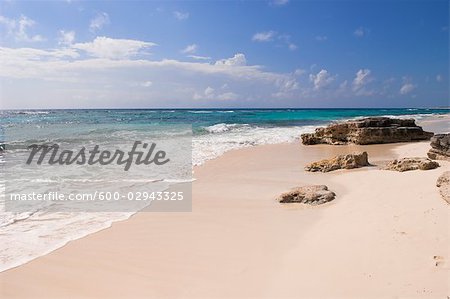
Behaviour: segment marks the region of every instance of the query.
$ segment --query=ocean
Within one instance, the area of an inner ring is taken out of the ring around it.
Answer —
[[[78,110],[6,110],[0,111],[1,124],[0,139],[6,146],[6,151],[0,154],[0,165],[3,177],[0,183],[2,190],[0,196],[0,272],[19,265],[55,250],[69,242],[108,227],[114,222],[129,218],[135,211],[66,212],[56,211],[45,206],[24,212],[5,211],[5,184],[10,180],[23,180],[24,173],[33,176],[29,169],[18,166],[5,177],[5,159],[16,151],[20,151],[31,142],[47,142],[56,138],[65,143],[102,144],[140,139],[163,127],[172,139],[188,137],[190,150],[189,165],[201,165],[206,161],[217,157],[230,150],[257,145],[290,142],[297,140],[302,133],[311,132],[318,126],[322,126],[333,121],[370,116],[391,116],[421,119],[441,114],[449,114],[449,109],[85,109]],[[101,178],[117,182],[118,186],[125,190],[129,186],[126,182],[129,174],[101,168],[96,170]],[[180,181],[174,180],[139,182],[143,185],[152,185],[154,190],[164,190]],[[45,180],[40,177],[34,179],[39,182],[39,191],[44,191],[51,185],[59,184],[58,181]],[[74,183],[65,183],[67,187],[75,189],[86,184],[90,184],[95,187],[96,181],[92,181],[73,186]],[[69,175],[75,179],[79,175],[74,172]],[[180,170],[176,168],[171,170],[176,174]],[[7,134],[18,130],[20,134]],[[38,139],[36,132],[42,133]],[[88,128],[100,128],[92,131]],[[64,138],[60,137],[64,132]]]

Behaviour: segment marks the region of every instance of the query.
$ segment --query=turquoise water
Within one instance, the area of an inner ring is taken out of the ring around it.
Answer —
[[[60,124],[81,123],[104,123],[157,124],[192,124],[195,134],[202,134],[204,128],[217,124],[246,124],[256,126],[302,126],[319,124],[335,120],[367,116],[385,116],[441,114],[449,113],[449,109],[409,109],[232,109],[228,110],[216,109],[165,109],[161,110],[147,109],[124,109],[110,110],[106,109],[74,110],[4,110],[0,112],[3,124],[26,123],[56,123]]]

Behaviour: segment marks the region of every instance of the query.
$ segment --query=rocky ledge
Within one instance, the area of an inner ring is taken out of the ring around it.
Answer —
[[[438,134],[434,135],[431,139],[431,147],[432,147],[427,154],[430,159],[439,160],[450,160],[450,133],[445,133],[447,134]]]
[[[323,185],[312,185],[308,186],[298,187],[288,192],[282,194],[276,199],[281,203],[300,203],[313,205],[317,205],[325,203],[331,201],[335,198],[335,193],[328,190],[327,186]]]
[[[413,170],[427,170],[434,169],[440,166],[437,162],[436,162],[426,158],[421,158],[415,157],[413,158],[405,158],[397,160],[394,160],[388,163],[384,168],[384,169],[388,170],[392,170],[401,172]]]
[[[359,152],[361,153],[356,153],[336,156],[330,159],[325,159],[320,161],[314,162],[305,166],[305,171],[316,172],[327,172],[336,170],[341,169],[350,169],[357,168],[370,165],[368,161],[368,156],[367,152]]]
[[[439,190],[442,197],[446,202],[450,204],[450,171],[446,171],[439,177],[436,183],[436,186],[439,187]]]
[[[320,144],[331,144],[335,145],[351,143],[364,145],[369,144],[391,143],[400,142],[407,142],[425,140],[429,140],[434,134],[430,132],[423,131],[422,127],[416,125],[414,119],[402,119],[383,117],[371,117],[367,118],[337,123],[321,128],[316,128],[315,133],[301,134],[303,144],[307,145]]]

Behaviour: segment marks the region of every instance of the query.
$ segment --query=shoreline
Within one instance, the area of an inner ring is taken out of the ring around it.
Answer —
[[[88,270],[106,275],[113,279],[126,280],[128,287],[137,286],[133,296],[177,297],[181,296],[206,297],[213,293],[200,289],[196,278],[188,279],[187,275],[181,275],[184,286],[193,292],[184,294],[181,286],[172,293],[168,285],[149,290],[142,290],[131,279],[141,280],[140,276],[155,277],[151,267],[145,273],[138,265],[131,254],[111,248],[108,257],[92,253],[85,257],[80,249],[87,248],[105,249],[116,244],[128,240],[135,246],[139,246],[163,256],[162,260],[182,260],[177,251],[177,242],[170,240],[169,235],[188,243],[203,236],[214,240],[215,244],[203,243],[202,239],[197,241],[205,246],[209,245],[217,250],[222,248],[224,254],[237,260],[233,265],[238,268],[247,267],[242,273],[250,272],[259,277],[257,281],[251,276],[243,275],[249,285],[242,285],[234,280],[242,289],[241,297],[270,295],[269,289],[261,293],[252,293],[248,286],[266,279],[275,294],[288,297],[297,291],[287,287],[280,291],[281,278],[298,270],[281,265],[279,257],[264,251],[271,259],[265,261],[265,276],[254,271],[258,266],[257,261],[265,260],[248,241],[256,234],[255,242],[261,242],[283,256],[282,260],[297,261],[297,257],[289,253],[298,241],[307,236],[324,220],[322,215],[334,210],[329,208],[339,205],[353,193],[362,191],[354,191],[348,182],[361,180],[368,176],[373,177],[373,167],[322,174],[304,172],[301,163],[330,157],[336,154],[363,149],[369,151],[369,162],[378,162],[411,153],[424,155],[424,149],[429,148],[429,142],[359,146],[336,146],[322,145],[306,147],[295,143],[263,145],[232,150],[219,157],[194,168],[194,176],[199,178],[193,184],[193,212],[183,216],[178,213],[151,213],[139,212],[124,220],[112,223],[110,227],[71,242],[48,254],[0,273],[2,292],[11,297],[26,297],[34,294],[18,288],[20,279],[36,276],[44,269],[48,272],[45,277],[62,273],[67,276],[73,271],[81,275]],[[178,269],[181,273],[191,272],[210,280],[207,288],[211,291],[216,287],[221,289],[218,279],[234,272],[209,251],[199,251],[203,254],[195,254],[197,247],[191,244],[187,253],[195,255],[185,268],[170,264],[171,272],[159,261],[140,255],[145,265],[152,265],[168,277]],[[280,193],[300,184],[315,183],[322,181],[339,195],[334,201],[319,207],[282,207],[272,199]],[[51,296],[64,296],[64,289],[68,287],[81,297],[93,297],[107,294],[113,297],[119,294],[105,289],[103,284],[93,285],[86,278],[74,285],[61,287],[39,279],[31,287],[37,297],[46,293],[41,291],[47,290]],[[405,176],[422,179],[426,177],[427,182],[431,182],[434,177],[450,167],[446,161],[439,169],[419,173],[413,172]],[[208,271],[203,264],[205,258],[219,263],[225,269],[222,275],[207,276]],[[161,252],[162,248],[151,244],[152,238],[144,237],[149,233],[160,237],[174,256]],[[297,225],[303,224],[301,232],[291,232],[278,235],[272,225],[280,229],[286,225]],[[236,216],[246,238],[239,236],[239,227],[228,225],[223,217],[223,213],[232,219]],[[227,246],[236,238],[248,246],[241,253]],[[443,118],[424,120],[424,128],[442,125]],[[263,230],[249,222],[253,217],[270,232],[270,237],[266,240]],[[398,173],[384,173],[395,182],[404,182]],[[198,236],[189,230],[184,231],[183,224],[204,232]],[[77,291],[80,286],[91,287],[92,293],[82,294]],[[281,277],[268,279],[268,269],[275,271]],[[218,231],[203,230],[203,226],[211,223]],[[129,274],[106,273],[111,267]],[[102,261],[103,268],[88,264],[92,262]],[[243,256],[256,260],[249,263],[243,260]],[[124,263],[128,258],[135,262],[131,266]],[[278,241],[280,246],[264,243]],[[237,293],[221,293],[236,297]],[[130,249],[125,243],[117,246]],[[184,237],[182,231],[195,239]],[[176,229],[176,223],[180,224],[181,232]],[[93,279],[96,273],[86,273]],[[328,219],[338,221],[332,214]],[[110,264],[115,261],[119,262],[121,266]],[[447,262],[450,256],[444,252]],[[248,256],[253,251],[256,257]],[[188,282],[194,283],[190,289]],[[307,259],[300,262],[308,264]],[[199,271],[187,271],[192,268]],[[118,286],[116,291],[124,289]],[[108,279],[100,278],[102,282]]]

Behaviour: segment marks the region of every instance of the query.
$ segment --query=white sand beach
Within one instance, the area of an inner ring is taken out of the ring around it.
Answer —
[[[336,146],[325,145],[303,146],[300,142],[259,146],[231,151],[194,169],[193,198],[192,212],[178,213],[138,213],[126,221],[114,223],[112,227],[78,240],[19,267],[0,273],[0,298],[7,298],[444,298],[450,296],[450,205],[441,198],[435,184],[438,177],[450,168],[450,162],[439,161],[440,167],[432,170],[400,172],[381,170],[376,166],[395,158],[419,156],[424,158],[430,146],[427,142],[358,146],[354,145]],[[309,184],[324,184],[337,195],[334,201],[320,206],[288,205],[279,204],[274,198],[294,187]],[[328,173],[308,173],[302,168],[307,163],[339,154],[367,150],[372,166],[354,170],[340,170]],[[448,131],[449,116],[426,120],[420,123],[427,130]]]

